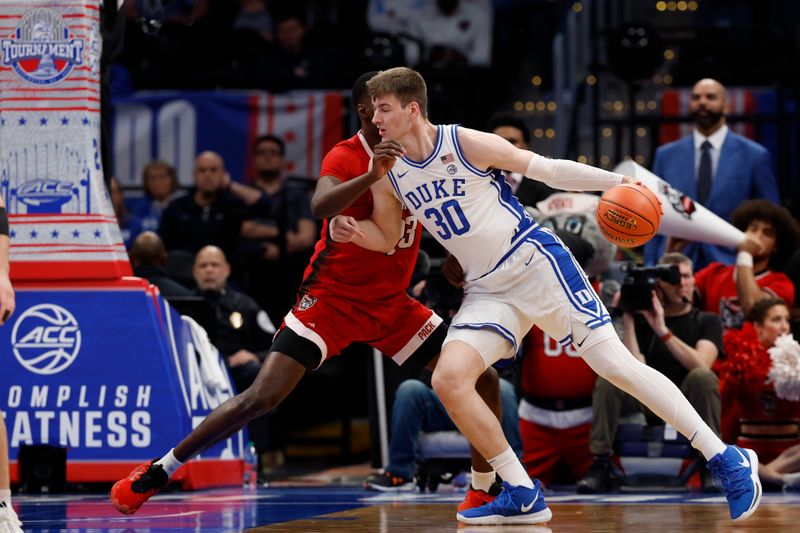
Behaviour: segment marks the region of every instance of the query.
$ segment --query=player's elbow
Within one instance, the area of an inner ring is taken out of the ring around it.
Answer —
[[[310,205],[312,214],[316,219],[328,218],[335,215],[330,208],[324,201],[316,196],[311,199]]]

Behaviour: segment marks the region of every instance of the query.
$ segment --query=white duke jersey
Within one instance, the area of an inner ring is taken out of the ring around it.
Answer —
[[[456,257],[464,270],[466,280],[474,280],[491,271],[511,254],[527,235],[538,226],[514,196],[509,186],[499,171],[477,169],[466,158],[458,141],[458,125],[438,125],[435,149],[425,161],[417,162],[405,157],[399,158],[388,175],[398,197],[432,235],[451,253]]]

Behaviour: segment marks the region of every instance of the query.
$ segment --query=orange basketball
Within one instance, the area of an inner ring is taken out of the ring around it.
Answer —
[[[654,193],[642,185],[625,183],[615,186],[605,192],[599,200],[596,210],[596,220],[601,233],[608,241],[621,247],[630,248],[641,246],[651,239],[660,226],[662,211],[660,202]]]

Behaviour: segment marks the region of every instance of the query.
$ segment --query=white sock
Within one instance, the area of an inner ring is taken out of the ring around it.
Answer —
[[[581,352],[581,356],[597,374],[637,399],[654,413],[674,427],[690,440],[693,447],[701,452],[707,460],[726,449],[725,445],[700,417],[676,385],[661,373],[636,359],[613,332],[613,327],[609,323],[595,330],[592,334],[607,335],[609,330],[613,335],[595,344],[587,343],[588,348]]]
[[[533,488],[533,482],[527,473],[511,447],[509,446],[506,450],[497,456],[488,460],[488,462],[503,480],[514,486],[524,486],[528,488]]]
[[[161,465],[164,470],[167,474],[168,478],[172,476],[175,471],[183,465],[183,463],[176,459],[174,455],[174,447],[163,457],[155,463]]]
[[[706,426],[699,428],[694,435],[689,436],[692,446],[703,454],[707,461],[716,455],[725,451],[726,447],[724,443],[716,436],[707,424]]]
[[[478,472],[473,468],[471,471],[471,484],[473,489],[477,490],[481,490],[488,493],[497,474],[493,471],[487,472]]]

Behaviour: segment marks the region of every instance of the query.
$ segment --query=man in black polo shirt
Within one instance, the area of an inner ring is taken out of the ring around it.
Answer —
[[[624,327],[623,342],[635,357],[664,374],[677,385],[701,417],[718,436],[719,434],[721,404],[718,387],[718,379],[710,368],[722,350],[722,323],[717,315],[697,310],[691,303],[695,288],[692,263],[688,257],[678,253],[667,253],[658,264],[679,266],[680,282],[674,285],[659,279],[652,296],[653,310],[623,314]],[[602,378],[598,378],[594,389],[592,410],[593,414],[590,448],[596,459],[587,474],[576,486],[579,493],[607,492],[611,490],[614,473],[614,468],[610,459],[613,454],[613,445],[620,417],[633,412],[646,410],[638,401]],[[706,469],[702,469],[703,490],[712,490],[713,483]]]
[[[163,240],[167,251],[180,250],[196,253],[204,246],[215,245],[222,249],[229,258],[235,259],[239,239],[244,207],[242,203],[225,189],[224,184],[226,173],[224,162],[219,154],[208,150],[198,155],[195,161],[194,174],[195,187],[187,195],[174,199],[163,212],[159,232]]]

